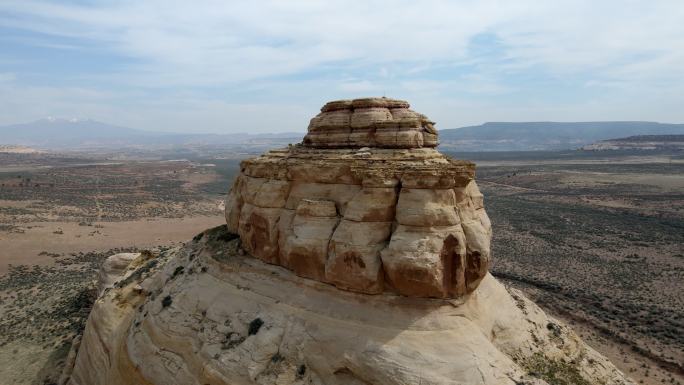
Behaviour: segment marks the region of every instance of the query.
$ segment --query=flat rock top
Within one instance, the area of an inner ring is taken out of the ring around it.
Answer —
[[[341,110],[346,110],[362,108],[408,108],[411,106],[407,101],[382,97],[371,97],[369,98],[362,98],[350,100],[339,100],[327,102],[321,109],[321,112],[327,112]]]

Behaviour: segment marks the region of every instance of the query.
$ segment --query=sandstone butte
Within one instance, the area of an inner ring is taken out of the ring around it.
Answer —
[[[302,143],[244,161],[226,200],[226,225],[202,232],[184,246],[150,253],[113,255],[104,265],[100,279],[100,295],[92,310],[83,335],[70,354],[61,382],[76,385],[133,384],[566,384],[633,384],[607,360],[578,338],[571,329],[546,314],[517,290],[504,286],[487,272],[490,259],[491,228],[475,178],[475,164],[440,155],[434,122],[411,110],[407,102],[380,97],[327,103],[311,121]]]

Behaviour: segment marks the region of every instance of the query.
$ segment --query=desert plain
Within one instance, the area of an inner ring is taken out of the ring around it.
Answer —
[[[646,384],[684,384],[684,202],[684,155],[654,151],[447,153],[454,158],[473,160],[477,165],[477,177],[494,228],[492,274],[524,292],[553,315],[566,321],[588,342],[638,382]],[[223,200],[242,159],[251,151],[234,151],[182,154],[170,150],[151,153],[136,151],[115,154],[95,151],[59,153],[0,153],[0,340],[0,377],[8,384],[56,384],[58,373],[75,338],[81,331],[95,295],[94,284],[101,261],[115,252],[148,250],[153,253],[178,245],[204,230],[223,223]],[[11,365],[20,360],[28,365]]]

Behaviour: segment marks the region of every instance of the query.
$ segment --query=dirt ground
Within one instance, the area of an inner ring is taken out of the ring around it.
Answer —
[[[644,384],[684,384],[684,220],[684,163],[681,156],[632,156],[589,159],[582,153],[575,160],[570,153],[557,158],[478,160],[477,180],[485,197],[485,205],[494,227],[492,274],[522,290],[549,312],[571,324],[589,344],[608,357],[623,371]]]
[[[115,162],[95,154],[0,154],[0,384],[56,384],[74,338],[81,333],[93,301],[97,273],[104,259],[117,252],[160,250],[178,245],[206,229],[223,223],[222,199],[229,186],[232,170],[219,169],[205,160],[119,159]],[[236,161],[222,161],[226,164],[237,165]]]
[[[642,384],[684,384],[684,156],[636,153],[620,156],[567,152],[474,154],[478,179],[494,229],[492,273],[506,283],[521,289],[547,311],[571,325],[590,345],[610,358],[619,368]],[[121,251],[159,250],[177,245],[203,230],[224,222],[220,202],[238,168],[239,160],[230,154],[211,159],[151,160],[127,160],[118,153],[116,160],[71,154],[0,154],[0,379],[1,384],[50,384],[58,373],[75,336],[80,334],[94,297],[93,286],[99,266],[107,256]],[[454,154],[456,158],[471,159],[470,155]]]
[[[17,227],[17,231],[0,233],[0,275],[6,273],[9,265],[29,264],[52,265],[56,257],[78,252],[101,251],[118,248],[131,248],[143,249],[161,245],[171,245],[181,243],[188,240],[201,231],[225,223],[225,218],[219,214],[212,216],[204,216],[180,218],[148,218],[131,221],[107,222],[93,222],[88,225],[79,225],[78,223],[58,221],[54,222],[29,222]]]

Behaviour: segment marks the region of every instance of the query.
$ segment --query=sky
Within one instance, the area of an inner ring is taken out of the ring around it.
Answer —
[[[480,124],[489,121],[549,121],[643,120],[684,123],[684,0],[451,0],[334,0],[192,1],[158,0],[93,1],[81,0],[0,0],[0,125],[25,122],[47,117],[88,118],[122,126],[156,131],[229,133],[304,132],[309,120],[327,100],[383,95],[408,100],[414,109],[428,115],[441,129]]]

